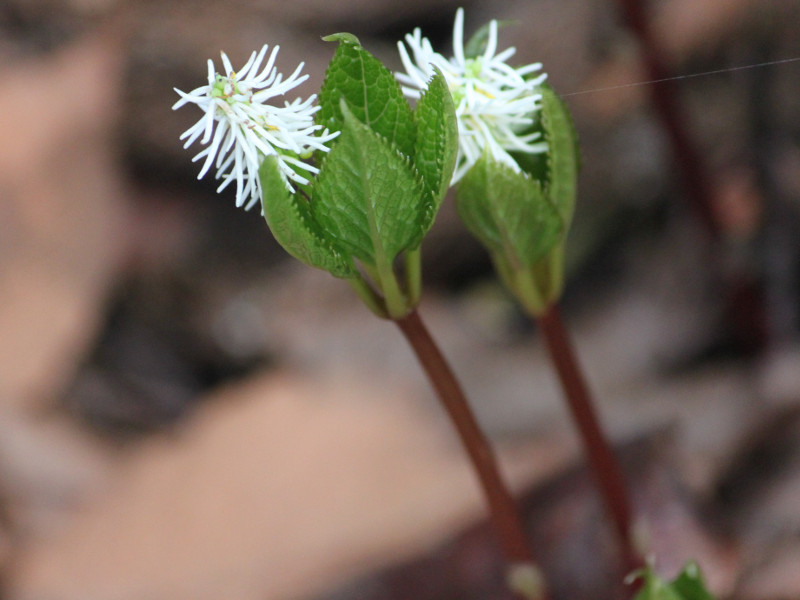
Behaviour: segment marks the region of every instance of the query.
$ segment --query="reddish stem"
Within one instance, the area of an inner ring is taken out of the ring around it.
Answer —
[[[542,332],[562,386],[573,419],[579,430],[586,455],[606,508],[610,515],[624,555],[626,570],[632,570],[645,565],[636,549],[632,534],[632,521],[633,513],[627,487],[621,467],[603,431],[559,312],[554,304],[545,314],[536,319]]]
[[[490,508],[491,519],[497,533],[504,556],[509,564],[534,564],[534,556],[514,500],[502,478],[492,449],[477,422],[465,396],[451,369],[416,311],[412,312],[406,316],[395,321],[411,346],[457,431],[478,476]],[[541,596],[541,600],[547,600],[546,593]]]
[[[654,82],[650,87],[652,102],[668,136],[675,161],[682,176],[686,197],[706,230],[713,237],[718,237],[720,229],[712,206],[712,187],[705,160],[688,134],[674,82],[670,80],[660,48],[654,36],[641,0],[617,0],[625,14],[628,25],[638,39],[641,49],[641,54],[647,73],[646,77]]]
[[[718,239],[725,234],[724,227],[714,209],[713,202],[714,191],[706,160],[688,133],[675,82],[670,80],[661,48],[653,32],[642,0],[616,0],[623,10],[629,27],[638,39],[648,79],[654,82],[650,87],[652,103],[668,137],[676,164],[681,175],[686,198],[711,239]],[[761,350],[767,342],[768,335],[763,325],[766,321],[763,290],[745,277],[740,276],[728,282],[727,298],[728,326],[732,329],[736,346],[746,352]]]

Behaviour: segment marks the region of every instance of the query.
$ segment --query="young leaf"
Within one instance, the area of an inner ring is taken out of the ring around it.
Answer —
[[[407,248],[421,227],[421,213],[422,183],[409,161],[377,133],[365,125],[352,114],[343,99],[341,108],[344,121],[342,132],[323,165],[315,186],[312,204],[314,217],[323,229],[336,238],[337,242],[355,257],[371,266],[381,262],[389,265],[400,252]]]
[[[290,194],[286,187],[275,157],[269,156],[264,161],[259,172],[262,184],[262,206],[265,218],[274,237],[288,253],[308,265],[325,270],[337,277],[344,278],[353,277],[356,273],[352,260],[341,252],[336,245],[316,224],[311,217],[306,201]]]
[[[683,600],[714,600],[714,598],[706,589],[704,580],[696,563],[690,562],[672,583],[672,586]]]
[[[579,168],[579,153],[576,133],[568,110],[562,99],[548,86],[544,85],[541,89],[542,97],[542,105],[541,112],[546,140],[548,144],[548,178],[546,184],[546,192],[552,202],[556,205],[567,229],[572,220],[577,192],[577,176]]]
[[[680,595],[675,592],[673,588],[654,576],[645,580],[644,585],[634,600],[684,600]]]
[[[393,74],[378,60],[358,44],[357,38],[349,34],[336,34],[325,39],[331,41],[339,41],[339,45],[328,68],[319,96],[320,109],[317,114],[317,122],[332,131],[342,131],[344,124],[344,117],[340,108],[340,100],[344,98],[349,108],[358,119],[397,147],[406,156],[413,156],[415,129],[411,108],[404,97],[400,87]]]
[[[685,566],[683,571],[671,582],[666,582],[659,577],[650,566],[638,573],[637,577],[643,579],[643,585],[634,600],[715,600],[713,596],[706,590],[704,582],[696,563],[690,562]]]
[[[530,267],[545,255],[559,240],[563,232],[563,222],[557,210],[545,195],[539,182],[513,170],[484,154],[459,182],[457,192],[457,211],[468,228],[494,254],[500,254],[515,268]]]
[[[455,109],[449,89],[443,75],[437,69],[435,74],[417,105],[415,113],[417,124],[416,146],[414,156],[414,163],[423,181],[425,192],[425,209],[426,219],[421,230],[420,241],[432,224],[449,186],[456,160],[458,149],[458,133]]]

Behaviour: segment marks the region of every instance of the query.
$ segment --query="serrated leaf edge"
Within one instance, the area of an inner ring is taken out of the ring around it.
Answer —
[[[293,212],[304,232],[317,244],[317,248],[313,250],[305,247],[297,239],[290,243],[286,241],[288,236],[277,228],[266,210],[266,199],[262,199],[262,209],[267,225],[278,243],[292,256],[310,266],[324,270],[339,278],[349,278],[356,275],[355,267],[347,254],[337,247],[335,241],[325,234],[323,229],[314,221],[311,214],[305,214],[298,202],[304,202],[284,188],[283,194],[288,204],[287,208]],[[327,251],[333,267],[327,266],[316,261],[311,258],[314,250],[323,252]],[[274,157],[267,157],[264,162],[274,161]],[[266,165],[262,165],[263,170]]]
[[[566,211],[563,210],[562,202],[552,196],[555,192],[554,188],[555,160],[552,145],[554,133],[551,113],[543,107],[541,113],[545,140],[548,144],[547,161],[547,181],[543,191],[561,215],[564,225],[564,232],[568,231],[574,212],[577,193],[577,181],[573,182],[573,191]],[[574,175],[576,179],[580,166],[580,155],[577,132],[569,111],[563,99],[547,84],[541,86],[542,100],[543,106],[547,98],[557,104],[559,112],[563,117],[567,127],[566,132],[574,155],[572,159],[574,163]]]
[[[381,144],[406,168],[412,177],[419,196],[418,209],[423,208],[424,192],[424,182],[422,177],[411,158],[400,150],[387,138],[364,123],[354,115],[347,104],[345,98],[340,98],[343,114],[345,119],[350,118],[355,126],[361,128],[364,133],[371,136]],[[390,262],[405,251],[418,247],[426,231],[420,228],[419,232],[414,234],[389,258]],[[317,180],[327,177],[328,166],[327,161],[321,165]],[[376,255],[375,239],[371,236],[373,257]],[[382,245],[380,250],[385,252],[386,248]]]

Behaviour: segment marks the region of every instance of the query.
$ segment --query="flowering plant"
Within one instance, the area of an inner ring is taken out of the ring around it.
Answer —
[[[421,291],[420,244],[434,220],[452,178],[458,152],[458,130],[453,98],[443,74],[434,66],[413,111],[394,76],[350,34],[340,33],[323,39],[340,43],[327,70],[316,109],[308,101],[285,106],[297,109],[295,121],[268,120],[274,109],[254,106],[268,96],[251,90],[281,83],[280,76],[250,75],[257,70],[266,50],[251,58],[237,77],[223,55],[228,77],[215,75],[209,63],[209,84],[181,97],[175,108],[192,101],[205,110],[205,119],[184,134],[191,144],[203,132],[207,144],[217,121],[213,142],[196,159],[206,157],[203,175],[217,152],[218,177],[238,180],[237,198],[260,196],[264,217],[275,238],[289,253],[305,263],[347,280],[372,311],[395,322],[412,347],[458,432],[483,487],[508,566],[507,575],[510,587],[531,600],[546,600],[547,594],[511,495],[505,485],[490,446],[482,432],[453,373],[416,311]],[[315,150],[320,169],[294,161],[309,150]],[[300,82],[299,69],[279,89],[285,91]],[[318,174],[312,179],[296,174],[297,167]],[[294,147],[273,143],[271,139],[295,141]],[[316,113],[316,124],[308,123],[309,114]],[[303,127],[284,127],[289,123],[303,122]],[[317,139],[303,138],[316,133]]]
[[[464,10],[457,10],[451,59],[438,54],[418,28],[398,46],[405,73],[392,74],[350,34],[342,33],[323,38],[338,43],[315,106],[316,95],[275,106],[266,101],[285,94],[307,79],[300,64],[285,81],[274,66],[278,48],[274,48],[262,69],[268,46],[253,54],[237,74],[223,52],[224,75],[208,62],[208,83],[182,96],[173,109],[192,103],[203,109],[203,117],[182,135],[186,148],[198,140],[206,146],[192,160],[204,159],[199,178],[215,165],[220,191],[236,181],[236,206],[261,205],[264,218],[277,241],[296,259],[346,280],[373,312],[396,323],[415,352],[459,434],[482,485],[506,560],[508,587],[529,600],[548,600],[549,594],[512,497],[504,483],[491,450],[454,375],[415,310],[421,294],[420,247],[451,184],[456,187],[456,209],[469,230],[486,246],[503,282],[540,325],[617,531],[626,569],[644,566],[631,527],[632,515],[620,470],[601,429],[554,305],[563,287],[563,248],[574,209],[579,158],[575,131],[565,105],[547,84],[539,62],[515,68],[507,64],[515,48],[497,52],[498,22],[492,21],[464,44]],[[666,585],[648,567],[634,572],[643,585],[636,600],[709,600],[697,569],[690,566],[678,579]],[[403,95],[417,101],[414,110]]]
[[[268,47],[253,55],[237,74],[225,53],[221,54],[226,75],[216,74],[211,60],[208,64],[208,83],[189,93],[175,90],[182,96],[173,109],[192,102],[204,110],[204,116],[184,134],[186,148],[199,138],[206,146],[193,160],[205,158],[200,177],[215,163],[220,191],[236,180],[237,205],[249,208],[260,201],[268,225],[278,242],[297,259],[348,280],[367,305],[382,317],[400,318],[418,304],[421,284],[419,246],[434,220],[449,183],[456,158],[457,131],[453,103],[442,74],[434,70],[426,82],[427,92],[421,95],[415,111],[411,109],[393,75],[350,34],[338,34],[325,39],[340,42],[321,90],[318,106],[311,106],[316,96],[277,107],[265,102],[294,88],[308,77],[300,75],[302,64],[284,81],[274,67],[277,46],[272,52],[264,68],[259,71]],[[403,255],[403,283],[396,272],[397,258]],[[321,166],[317,167],[304,161],[315,153]]]
[[[453,57],[449,59],[434,51],[429,40],[417,29],[405,38],[414,60],[401,42],[398,46],[406,73],[396,73],[407,96],[416,97],[426,88],[425,77],[434,67],[442,71],[455,102],[459,133],[459,151],[457,164],[451,184],[456,185],[457,209],[466,226],[486,247],[503,282],[529,311],[540,315],[556,300],[563,287],[563,244],[574,210],[578,164],[577,140],[566,106],[545,82],[541,62],[514,68],[505,62],[516,53],[513,47],[497,53],[498,22],[493,20],[464,44],[464,13],[460,8],[456,15],[453,36]]]
[[[261,169],[264,215],[275,237],[289,253],[306,263],[348,280],[368,306],[382,317],[401,318],[418,304],[420,289],[419,248],[425,233],[430,229],[448,186],[456,157],[456,122],[453,104],[442,75],[435,72],[413,112],[390,71],[364,49],[353,35],[337,34],[324,39],[339,42],[321,90],[317,125],[340,135],[322,163],[318,177],[309,186],[294,194],[280,184],[281,173],[278,158],[268,157]],[[402,255],[404,277],[398,279],[397,258]]]

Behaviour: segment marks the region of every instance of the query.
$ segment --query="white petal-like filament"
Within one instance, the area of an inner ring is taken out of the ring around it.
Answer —
[[[268,45],[264,45],[258,52],[253,52],[238,73],[226,54],[221,52],[223,73],[217,73],[212,60],[208,60],[208,83],[188,93],[175,89],[181,98],[172,107],[177,109],[187,104],[194,104],[203,110],[203,116],[180,137],[186,149],[198,140],[205,146],[192,160],[197,161],[204,159],[198,178],[202,178],[213,165],[216,170],[216,178],[221,181],[217,191],[222,191],[232,183],[236,182],[236,205],[249,209],[260,202],[262,191],[258,171],[265,156],[275,156],[288,189],[293,192],[292,182],[303,185],[309,180],[297,171],[316,173],[317,169],[299,159],[315,150],[328,152],[328,144],[339,132],[330,133],[314,122],[313,114],[320,108],[313,105],[315,94],[304,101],[298,98],[281,106],[266,104],[267,100],[284,95],[305,81],[309,75],[302,75],[303,63],[285,80],[274,66],[279,47],[275,46],[269,54],[265,66],[261,66],[267,56]]]
[[[546,80],[546,74],[540,72],[543,64],[535,63],[515,68],[506,63],[517,52],[513,46],[497,53],[498,25],[496,21],[490,21],[485,49],[479,57],[466,57],[464,45],[464,10],[459,8],[456,14],[453,33],[453,57],[449,59],[434,50],[429,40],[423,37],[419,28],[405,36],[405,43],[399,41],[398,48],[405,73],[397,72],[396,76],[408,98],[420,99],[437,67],[443,74],[455,101],[459,135],[459,148],[455,171],[450,184],[457,183],[486,150],[497,160],[518,172],[520,167],[508,152],[537,153],[547,152],[547,147],[539,132],[531,131],[540,108],[541,95],[536,89]]]

